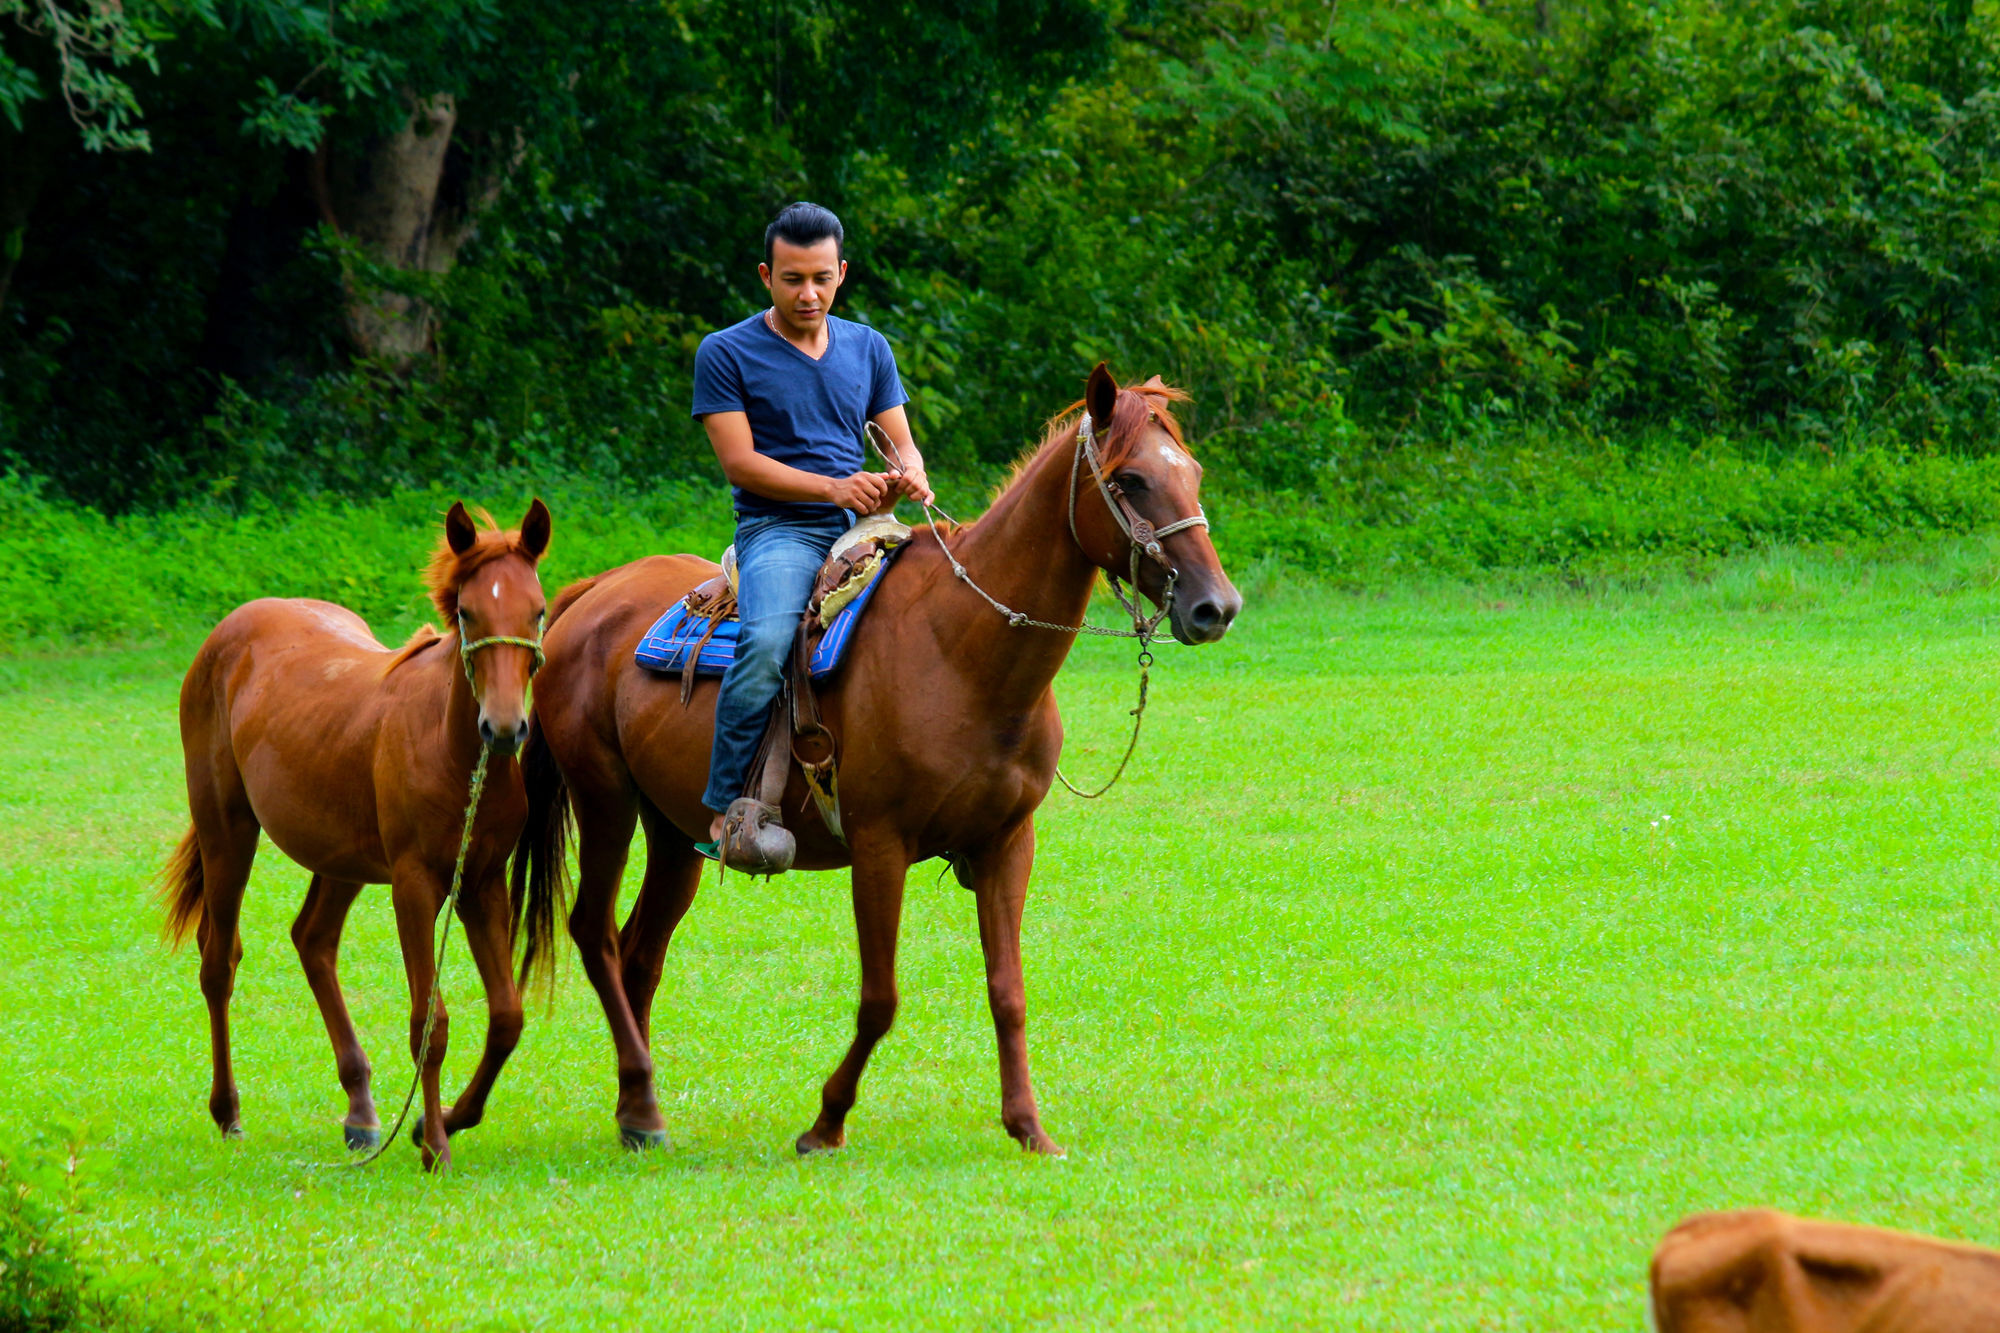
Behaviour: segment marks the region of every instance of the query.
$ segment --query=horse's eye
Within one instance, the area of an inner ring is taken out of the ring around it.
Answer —
[[[1145,478],[1138,474],[1126,472],[1118,474],[1115,478],[1121,488],[1129,493],[1144,493],[1148,488]]]

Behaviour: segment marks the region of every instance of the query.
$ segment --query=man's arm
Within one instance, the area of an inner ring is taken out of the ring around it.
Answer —
[[[830,503],[857,513],[871,513],[890,504],[895,485],[891,476],[862,471],[847,477],[827,477],[795,468],[756,453],[746,412],[712,412],[703,417],[703,424],[712,447],[730,484],[775,501]]]
[[[904,407],[900,404],[880,412],[872,419],[885,433],[895,448],[887,451],[893,470],[896,460],[900,459],[901,468],[890,473],[888,478],[897,493],[924,503],[931,503],[935,497],[929,486],[923,458],[913,439]]]

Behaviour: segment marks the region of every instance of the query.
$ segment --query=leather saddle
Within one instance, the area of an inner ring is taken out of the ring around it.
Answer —
[[[892,552],[909,539],[910,529],[887,514],[862,519],[836,542],[820,572],[796,633],[784,683],[751,772],[750,788],[727,808],[719,853],[722,868],[769,876],[789,870],[796,854],[796,839],[783,825],[781,807],[790,764],[797,764],[828,831],[845,843],[839,811],[837,767],[838,739],[823,722],[809,669],[814,647],[841,610],[881,575]],[[714,616],[711,625],[736,612],[736,566],[733,546],[724,555],[722,572],[687,596],[689,614]],[[684,667],[682,701],[691,696],[698,646]]]

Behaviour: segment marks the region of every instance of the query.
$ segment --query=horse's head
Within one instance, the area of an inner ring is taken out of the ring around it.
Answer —
[[[497,754],[513,754],[528,737],[528,683],[543,658],[539,643],[547,603],[535,568],[551,536],[551,515],[539,497],[533,501],[516,532],[481,531],[462,504],[455,502],[444,521],[444,542],[432,564],[432,592],[440,613],[456,626],[460,653],[478,709],[479,735],[488,749]]]
[[[1090,375],[1083,406],[1089,415],[1098,477],[1087,455],[1079,459],[1072,501],[1076,536],[1089,560],[1120,578],[1132,578],[1136,550],[1138,589],[1158,607],[1166,595],[1171,575],[1173,592],[1169,620],[1173,638],[1187,645],[1221,639],[1242,607],[1242,598],[1225,573],[1208,534],[1199,499],[1202,468],[1187,449],[1170,407],[1187,396],[1163,384],[1157,377],[1123,390],[1101,362]]]

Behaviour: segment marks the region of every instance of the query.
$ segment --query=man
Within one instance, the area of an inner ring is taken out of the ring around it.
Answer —
[[[927,502],[933,497],[902,406],[907,402],[887,340],[872,328],[831,316],[830,308],[846,273],[841,222],[829,210],[802,201],[782,210],[766,230],[760,277],[770,294],[770,308],[704,338],[696,356],[693,408],[733,489],[741,630],[735,661],[724,677],[717,703],[711,766],[703,803],[713,815],[704,854],[715,855],[723,835],[725,810],[743,793],[813,581],[832,545],[860,515],[888,511],[901,495]],[[872,420],[889,436],[904,468],[887,474],[865,471],[864,423]]]

